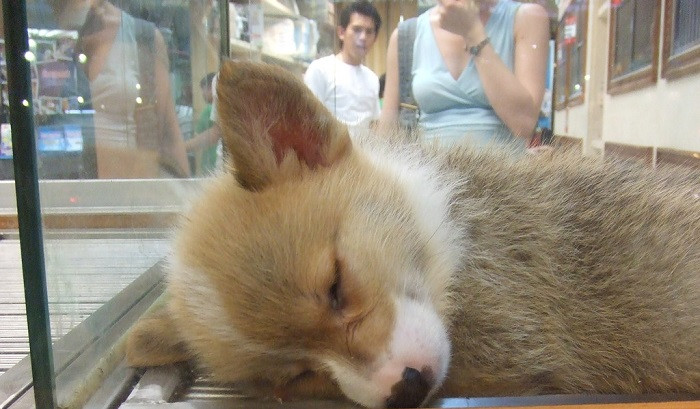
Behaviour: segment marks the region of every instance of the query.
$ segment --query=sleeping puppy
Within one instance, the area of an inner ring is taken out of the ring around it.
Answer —
[[[700,201],[693,194],[700,180],[697,172],[650,170],[628,164],[604,162],[572,154],[515,155],[504,148],[472,150],[465,146],[444,150],[388,140],[351,141],[347,131],[296,78],[279,67],[231,61],[221,68],[218,91],[224,143],[235,165],[211,181],[178,228],[169,265],[166,307],[141,320],[129,336],[127,348],[130,365],[150,366],[190,359],[216,380],[249,384],[257,392],[286,398],[343,396],[366,407],[417,407],[437,396],[495,396],[552,393],[700,393]]]

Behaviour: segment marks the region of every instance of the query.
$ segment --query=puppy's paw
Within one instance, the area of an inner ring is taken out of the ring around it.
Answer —
[[[165,308],[158,308],[157,310],[143,317],[132,329],[127,337],[126,348],[126,357],[128,365],[134,367],[148,367],[165,365],[188,360],[189,356],[183,343],[180,339],[170,318]]]

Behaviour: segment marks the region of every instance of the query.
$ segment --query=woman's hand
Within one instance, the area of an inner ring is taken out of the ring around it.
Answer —
[[[467,47],[473,46],[477,44],[485,38],[485,30],[480,18],[480,9],[479,4],[474,0],[438,0],[437,6],[432,18],[436,19],[439,27],[445,30],[464,37]]]

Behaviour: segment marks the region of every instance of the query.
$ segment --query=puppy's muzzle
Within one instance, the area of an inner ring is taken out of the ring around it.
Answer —
[[[401,380],[392,386],[391,395],[386,401],[386,408],[412,408],[420,406],[422,402],[426,399],[434,383],[432,371],[428,368],[424,368],[421,372],[414,368],[406,367],[403,371]]]

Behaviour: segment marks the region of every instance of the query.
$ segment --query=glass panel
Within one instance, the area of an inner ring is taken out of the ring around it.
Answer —
[[[631,71],[639,69],[651,64],[653,51],[652,34],[654,23],[655,8],[658,6],[656,0],[636,0],[634,12],[634,28],[632,52],[632,60],[630,69]]]
[[[312,62],[341,52],[337,31],[341,12],[350,3],[325,0],[242,0],[228,3],[228,10],[219,10],[216,0],[108,0],[97,10],[80,8],[87,2],[75,0],[29,0],[29,12],[36,133],[38,141],[52,333],[56,341],[85,320],[167,254],[169,230],[199,180],[219,168],[223,155],[217,126],[212,119],[212,83],[219,64],[220,41],[230,44],[230,58],[276,63],[302,77]],[[586,92],[597,90],[597,96],[553,114],[554,135],[581,147],[585,154],[599,156],[609,153],[608,145],[632,146],[632,151],[654,152],[651,160],[663,164],[664,159],[681,151],[685,158],[700,158],[697,87],[700,82],[700,73],[687,74],[682,81],[664,80],[624,96],[605,94],[605,79],[621,77],[655,59],[650,28],[655,26],[654,0],[610,0],[615,16],[612,72],[607,72],[609,23],[596,12],[578,11],[574,43],[565,43],[563,9],[551,13],[554,24],[561,22],[556,46],[556,103],[566,103],[586,82]],[[9,127],[0,127],[0,291],[0,373],[27,353],[18,241],[16,235]],[[386,50],[389,37],[401,19],[412,17],[432,7],[434,0],[373,1],[383,23],[362,63],[379,77],[386,72]],[[685,51],[698,45],[698,1],[676,0],[672,53]],[[0,76],[1,93],[0,120],[7,123],[4,72]],[[58,363],[75,354],[77,346],[55,348]],[[221,38],[220,16],[227,12],[229,38]],[[536,0],[541,4],[569,5],[573,2]],[[584,47],[584,37],[596,47]],[[102,335],[94,330],[85,339]]]
[[[571,58],[571,72],[569,88],[569,95],[572,97],[579,95],[582,91],[581,75],[582,69],[582,62],[581,58],[582,56],[580,50],[581,46],[578,42],[572,47]]]
[[[195,1],[171,0],[156,1],[120,0],[97,2],[72,0],[35,0],[27,1],[34,108],[44,229],[44,241],[52,336],[56,342],[168,254],[167,236],[187,195],[187,189],[198,182],[184,177],[208,175],[217,162],[216,140],[211,168],[205,166],[201,147],[190,148],[185,144],[210,127],[211,92],[208,81],[218,69],[221,37],[218,0]],[[21,270],[17,240],[10,150],[7,127],[3,125],[0,164],[0,223],[0,307],[0,355],[0,371],[10,368],[27,352]],[[60,372],[84,345],[70,345],[54,344],[55,370]],[[104,335],[93,329],[84,342]],[[17,335],[18,342],[8,338],[8,330]],[[6,100],[3,75],[3,108]],[[58,389],[62,388],[61,378],[57,378]]]
[[[570,96],[575,96],[580,95],[583,91],[583,79],[585,68],[584,64],[585,58],[586,20],[586,2],[578,1],[574,6],[573,12],[576,17],[576,36],[571,47],[571,72],[569,90]]]
[[[9,123],[7,78],[5,52],[5,44],[4,39],[0,38],[0,180],[8,180],[13,178],[12,159],[12,144]]]
[[[568,60],[568,47],[565,41],[565,20],[562,20],[562,22],[559,26],[557,44],[556,60],[555,79],[555,84],[556,102],[558,105],[565,104],[568,98],[567,91],[567,72],[569,71]]]
[[[700,3],[696,0],[676,0],[675,5],[673,42],[672,55],[676,55],[685,51],[699,44],[700,42]]]
[[[0,201],[0,358],[0,375],[7,371],[29,353],[28,335],[21,263],[20,243],[17,230],[9,221],[17,212],[16,201],[13,194],[4,193],[14,189],[14,182],[6,181],[14,178],[12,145],[9,119],[6,51],[4,37],[4,31],[0,29],[0,186]],[[0,28],[4,29],[3,23],[0,21]]]
[[[190,28],[193,23],[191,9],[213,7],[211,2],[201,2],[206,5],[193,7],[183,1],[143,2],[121,0],[106,4],[112,15],[101,20],[102,14],[79,2],[64,0],[37,1],[29,1],[30,46],[36,57],[32,64],[35,75],[36,124],[42,176],[49,179],[142,178],[183,177],[200,168],[193,151],[187,155],[184,141],[193,137],[193,113],[201,113],[204,106],[198,84],[201,78],[217,66],[209,57],[190,65],[191,52],[203,51],[191,41]],[[211,33],[218,30],[218,12],[210,13],[202,22],[217,24],[204,26],[200,41],[210,41]]]
[[[613,78],[623,75],[630,70],[632,55],[632,41],[634,30],[634,23],[633,19],[635,2],[634,0],[629,0],[623,2],[615,11],[615,53],[614,66],[612,74]]]
[[[653,46],[652,33],[655,26],[654,20],[657,4],[656,0],[628,0],[621,3],[615,10],[616,35],[615,40],[615,62],[613,72],[613,78],[618,77],[645,67],[652,63]]]
[[[29,353],[27,325],[25,314],[24,297],[22,286],[22,278],[19,240],[16,232],[0,228],[0,305],[3,310],[0,314],[0,374],[4,373]],[[15,208],[2,208],[0,203],[0,211],[4,214],[15,212]]]

